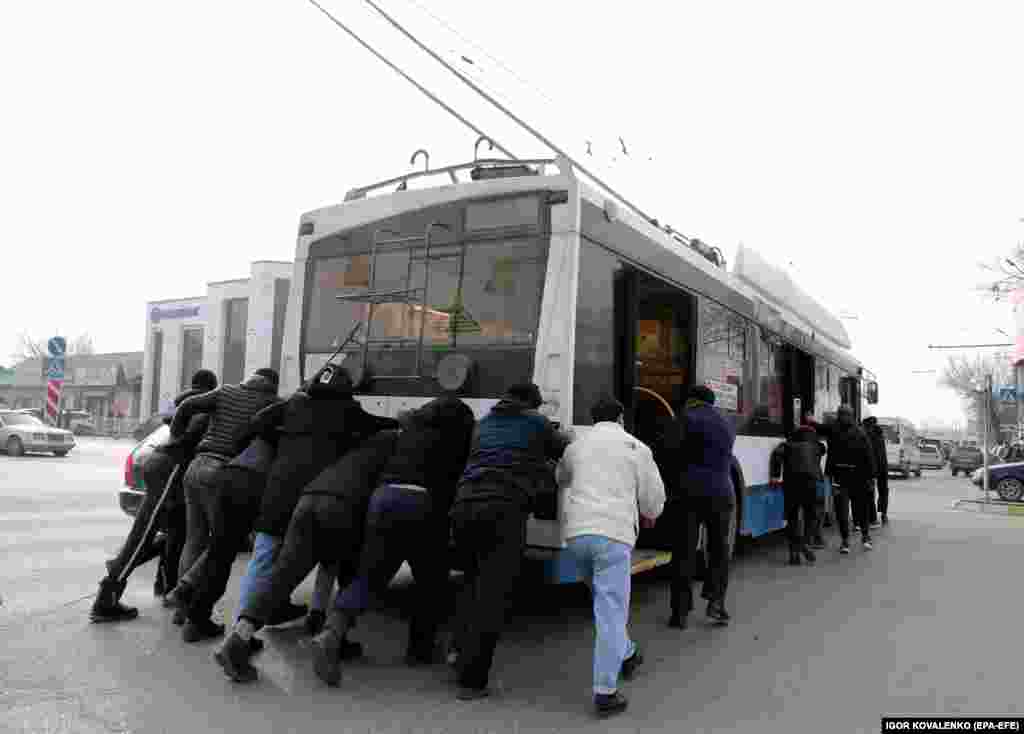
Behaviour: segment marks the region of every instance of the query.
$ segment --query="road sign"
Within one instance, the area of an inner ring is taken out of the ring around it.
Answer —
[[[1008,385],[1004,386],[996,386],[993,391],[993,398],[1002,402],[1016,402],[1018,397],[1017,390],[1015,385]]]
[[[47,413],[51,420],[56,422],[59,411],[61,392],[64,379],[64,366],[66,347],[65,337],[55,336],[48,340],[47,345],[50,356],[47,374],[47,390],[46,405]]]
[[[50,356],[63,356],[66,352],[66,341],[64,337],[56,336],[49,339],[47,345]]]

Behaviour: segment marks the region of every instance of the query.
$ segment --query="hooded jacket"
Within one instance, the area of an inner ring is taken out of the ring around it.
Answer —
[[[458,483],[455,504],[470,501],[501,500],[518,503],[527,511],[538,511],[542,496],[548,494],[555,496],[556,486],[551,462],[559,460],[570,441],[569,437],[561,432],[544,416],[521,401],[511,398],[505,398],[495,405],[474,429],[468,463]]]
[[[888,474],[888,461],[885,443],[885,436],[883,430],[877,424],[865,426],[865,431],[874,453],[877,475]]]
[[[446,516],[454,500],[455,488],[466,467],[475,425],[475,416],[467,404],[453,396],[441,396],[406,416],[406,424],[397,439],[397,445],[381,474],[379,483],[412,484],[426,488],[431,497],[434,512]]]
[[[877,476],[875,453],[864,431],[855,424],[845,425],[838,423],[831,426],[828,449],[828,458],[826,464],[826,474],[841,480],[846,479],[858,482],[868,482]]]
[[[732,478],[732,454],[736,435],[734,427],[713,406],[703,402],[691,400],[687,402],[686,408],[666,437],[667,449],[675,454],[674,466],[668,470],[679,477],[679,498],[696,497],[710,497],[733,500],[735,496]]]
[[[248,433],[262,435],[266,438],[277,437],[277,455],[270,469],[260,514],[255,525],[257,531],[280,537],[285,535],[291,517],[303,489],[324,470],[368,437],[382,430],[398,429],[398,421],[369,414],[351,394],[320,385],[309,388],[309,392],[297,392],[285,402],[267,409],[255,417]]]
[[[255,375],[244,383],[237,385],[223,385],[209,392],[187,399],[178,407],[171,425],[172,437],[184,432],[189,421],[194,414],[204,412],[210,414],[209,426],[197,449],[197,454],[210,454],[228,461],[238,453],[236,446],[248,427],[250,421],[257,412],[278,400],[276,385],[262,376]]]
[[[774,480],[783,476],[787,480],[819,480],[823,478],[821,467],[821,459],[827,453],[824,445],[818,438],[814,426],[804,425],[799,427],[792,437],[778,446],[772,453],[770,475]]]

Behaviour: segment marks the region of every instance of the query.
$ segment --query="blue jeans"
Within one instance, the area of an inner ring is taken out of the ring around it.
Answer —
[[[236,611],[235,622],[239,622],[237,613],[246,607],[246,602],[255,595],[266,593],[270,586],[271,574],[275,560],[283,543],[283,538],[260,532],[255,537],[252,556],[246,572],[241,581],[239,603]]]
[[[567,540],[568,548],[578,562],[583,580],[592,591],[596,634],[595,639],[593,681],[594,694],[606,695],[616,692],[623,661],[635,652],[636,646],[629,638],[627,627],[629,613],[631,582],[631,546],[602,536],[582,535]]]

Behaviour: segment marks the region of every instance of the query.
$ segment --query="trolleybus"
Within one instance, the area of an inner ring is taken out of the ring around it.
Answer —
[[[715,250],[644,217],[575,172],[569,160],[479,160],[439,169],[412,172],[349,192],[343,202],[301,215],[283,349],[282,389],[293,390],[318,370],[359,323],[359,338],[348,343],[337,357],[359,380],[358,398],[370,412],[391,417],[436,397],[439,384],[457,391],[480,419],[511,383],[530,379],[541,388],[549,416],[574,432],[586,431],[593,400],[601,393],[613,393],[627,407],[626,427],[657,450],[660,430],[676,413],[678,392],[699,382],[715,389],[718,407],[737,428],[733,482],[737,493],[734,538],[760,536],[786,526],[781,490],[769,484],[769,453],[807,410],[821,419],[845,402],[860,416],[862,405],[877,401],[877,384],[850,353],[850,341],[841,322],[750,249],[741,248],[731,273]],[[547,582],[570,582],[579,578],[555,519],[529,518],[528,555]],[[641,532],[634,571],[668,562],[667,542],[657,528]]]

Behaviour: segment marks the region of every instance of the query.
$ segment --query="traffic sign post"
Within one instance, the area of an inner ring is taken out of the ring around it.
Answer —
[[[66,340],[58,335],[48,339],[47,346],[49,354],[47,377],[46,409],[51,421],[56,424],[59,414],[61,392],[65,374],[65,364]]]

